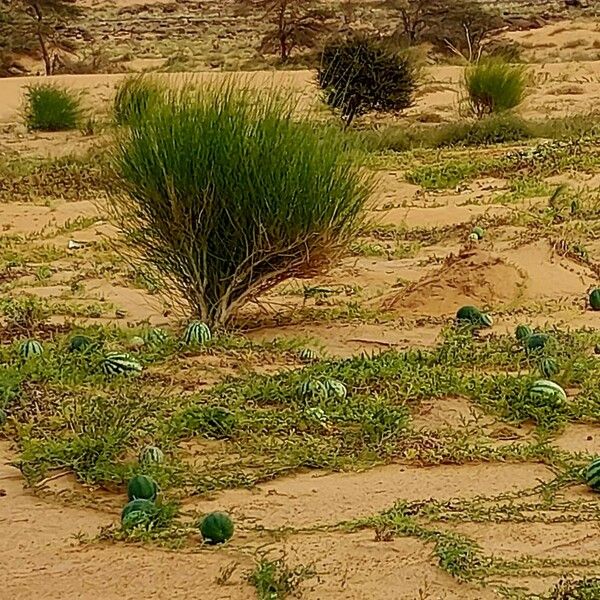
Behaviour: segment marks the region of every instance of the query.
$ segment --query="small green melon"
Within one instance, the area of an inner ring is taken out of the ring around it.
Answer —
[[[217,544],[224,543],[232,537],[234,532],[234,525],[232,520],[226,513],[220,512],[214,512],[205,516],[200,523],[200,530],[203,540],[210,544]]]
[[[591,308],[595,311],[599,311],[600,309],[600,288],[595,288],[595,289],[591,291],[589,297],[589,301]]]
[[[158,485],[153,479],[145,475],[135,475],[129,482],[127,488],[128,499],[131,501],[137,499],[144,499],[152,501],[156,499],[158,492]]]

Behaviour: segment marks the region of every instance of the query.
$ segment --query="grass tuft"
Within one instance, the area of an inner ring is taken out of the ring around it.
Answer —
[[[345,249],[363,225],[364,209],[372,188],[372,180],[346,148],[346,140],[333,130],[325,135],[309,122],[292,119],[292,107],[287,101],[241,90],[230,83],[202,90],[190,88],[169,93],[169,97],[118,138],[114,151],[114,161],[122,193],[112,197],[114,218],[136,252],[166,281],[166,290],[179,304],[184,297],[195,316],[214,326],[225,325],[237,309],[290,277],[308,278],[326,270]]]
[[[164,99],[165,89],[157,80],[142,76],[129,77],[121,81],[116,90],[113,102],[113,115],[115,122],[119,125],[131,125],[138,122],[146,116],[151,109]]]
[[[81,122],[83,114],[80,97],[70,90],[51,84],[36,84],[27,87],[25,98],[25,105],[23,110],[25,123],[29,131],[61,131],[77,129]]]
[[[489,115],[502,112],[516,108],[525,98],[527,83],[527,75],[526,68],[521,65],[512,65],[497,57],[484,59],[466,68],[464,81],[467,94],[466,100],[472,113],[479,118]]]

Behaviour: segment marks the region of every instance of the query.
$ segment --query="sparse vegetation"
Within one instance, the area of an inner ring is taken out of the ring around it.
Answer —
[[[251,77],[266,89],[257,95],[230,85],[210,86],[221,74],[195,75],[166,89],[167,78],[132,76],[119,87],[101,111],[95,105],[72,134],[32,135],[12,122],[3,123],[0,159],[0,346],[0,521],[8,515],[5,594],[18,599],[36,576],[21,571],[34,554],[41,573],[60,573],[44,580],[44,592],[85,594],[78,577],[78,543],[93,562],[86,586],[123,588],[132,570],[110,569],[126,554],[143,567],[147,586],[169,586],[193,597],[198,591],[187,567],[199,573],[209,597],[268,598],[389,595],[429,599],[441,595],[533,600],[597,599],[600,568],[594,531],[600,520],[600,463],[597,430],[600,420],[600,260],[599,132],[597,114],[576,114],[587,107],[589,66],[562,65],[564,40],[583,36],[550,24],[552,51],[539,51],[544,31],[505,36],[523,42],[523,58],[552,59],[552,68],[535,68],[535,99],[527,105],[527,120],[508,110],[460,119],[450,98],[457,89],[459,67],[424,69],[414,109],[398,117],[373,112],[344,130],[323,107],[312,113],[316,88],[303,73],[287,72],[272,80],[290,82],[297,105],[273,95],[262,73]],[[265,33],[274,34],[280,24],[256,8],[235,18],[228,3],[212,7],[166,4],[102,8],[102,19],[93,25],[86,16],[59,31],[61,37],[88,40],[88,32],[120,30],[105,42],[107,64],[195,70],[259,67],[254,50]],[[344,1],[344,23],[324,22],[347,33],[382,22],[377,45],[418,44],[437,34],[441,41],[408,50],[436,61],[445,49],[474,58],[496,54],[505,37],[471,44],[471,31],[445,1],[394,3],[421,12],[395,37],[389,7]],[[0,47],[13,73],[39,68],[17,44],[0,0]],[[292,37],[285,40],[288,62],[312,59]],[[444,7],[447,14],[419,24],[422,13]],[[127,235],[122,238],[108,220],[107,204]],[[324,30],[305,32],[311,52]],[[54,72],[72,69],[62,50]],[[568,101],[571,115],[556,117]],[[212,28],[215,17],[230,29]],[[586,27],[583,8],[576,27]],[[309,13],[317,2],[297,6]]]
[[[77,129],[81,121],[83,113],[80,96],[67,89],[59,87],[53,84],[36,84],[28,87],[25,98],[25,104],[23,110],[24,121],[28,129],[34,131],[61,131]]]

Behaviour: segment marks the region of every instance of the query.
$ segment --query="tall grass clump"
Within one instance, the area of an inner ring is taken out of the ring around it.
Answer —
[[[482,59],[466,68],[464,82],[467,95],[466,99],[469,109],[476,117],[481,118],[492,114],[501,113],[516,108],[525,98],[528,79],[525,66],[509,64],[499,57],[491,57]]]
[[[26,87],[23,114],[26,126],[31,131],[60,131],[77,129],[81,121],[83,114],[81,103],[81,97],[70,90],[51,84],[37,84]]]
[[[122,193],[112,197],[113,216],[139,257],[155,268],[171,298],[185,298],[194,316],[214,326],[225,325],[237,308],[255,299],[285,279],[310,277],[322,272],[337,259],[364,223],[364,209],[373,184],[339,132],[319,129],[308,121],[292,119],[292,106],[284,99],[259,95],[237,88],[231,83],[200,90],[189,87],[171,93],[134,126],[121,131],[114,148],[114,164]]]
[[[164,87],[156,80],[139,74],[138,76],[128,77],[122,80],[117,87],[113,101],[113,113],[114,121],[119,125],[130,125],[144,117],[150,108],[151,108],[163,99],[165,92]]]

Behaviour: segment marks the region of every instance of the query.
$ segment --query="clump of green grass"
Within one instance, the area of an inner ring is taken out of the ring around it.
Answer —
[[[165,94],[165,88],[158,81],[147,76],[140,75],[133,77],[128,77],[121,81],[116,90],[113,102],[113,115],[115,122],[119,125],[131,125],[138,122],[146,116],[149,110],[163,99]]]
[[[585,577],[581,579],[577,579],[570,577],[561,579],[547,596],[543,596],[544,600],[595,600],[600,597],[600,578],[589,578]]]
[[[464,82],[467,95],[466,101],[472,113],[481,118],[485,116],[510,110],[516,108],[524,99],[526,94],[527,80],[526,68],[521,65],[512,65],[497,57],[482,59],[476,63],[466,68]]]
[[[333,131],[324,136],[311,122],[293,120],[293,107],[286,101],[236,88],[231,82],[217,87],[174,91],[119,137],[114,148],[114,164],[121,192],[112,197],[113,216],[135,251],[165,282],[164,291],[180,303],[183,296],[194,316],[213,326],[225,326],[237,309],[290,277],[308,278],[326,270],[356,236],[366,219],[364,209],[372,189],[372,180],[353,153],[348,152],[345,138]]]
[[[36,84],[26,87],[24,110],[23,114],[26,126],[31,131],[61,131],[78,129],[83,116],[81,97],[69,89],[60,87],[54,84]]]

